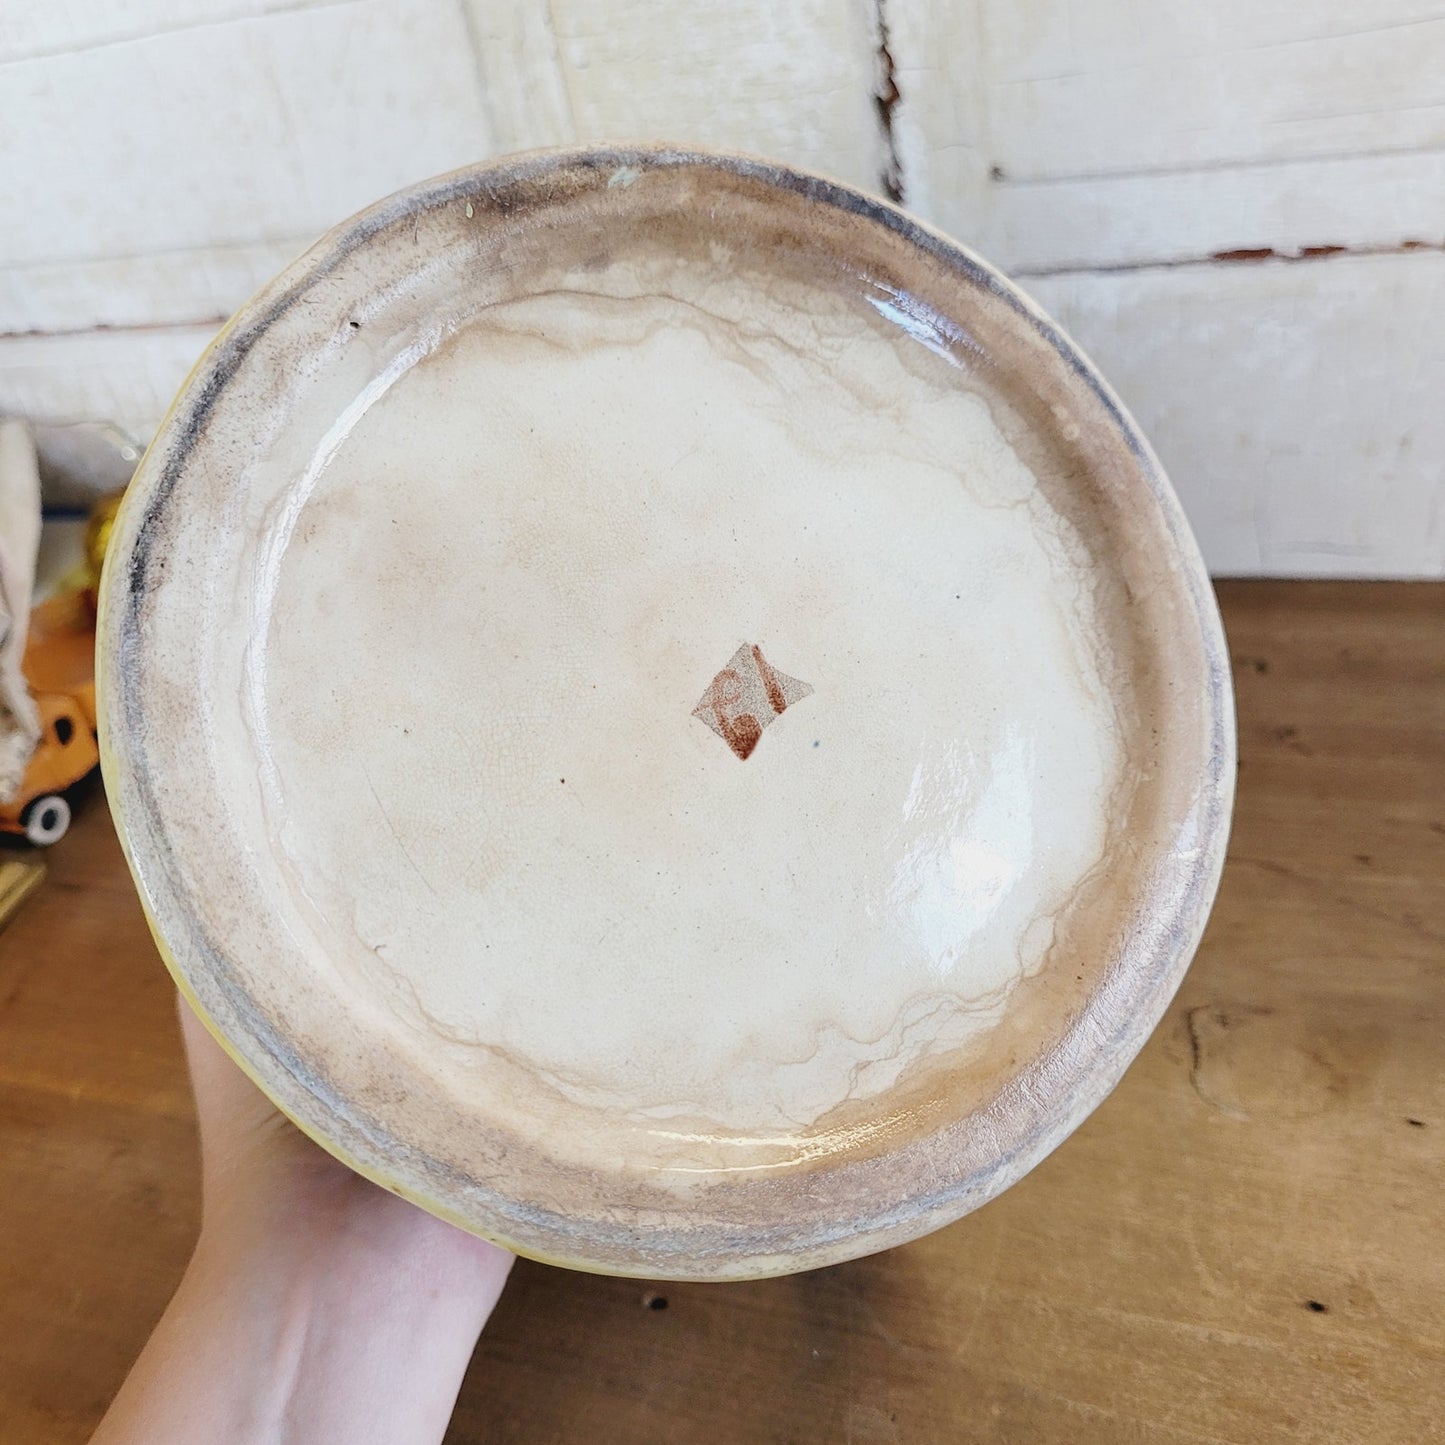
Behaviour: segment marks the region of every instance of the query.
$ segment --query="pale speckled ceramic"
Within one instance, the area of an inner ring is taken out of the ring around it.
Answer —
[[[1221,869],[1234,772],[1228,669],[1213,597],[1178,505],[1137,428],[1069,340],[993,270],[891,206],[763,162],[654,149],[534,155],[444,177],[380,203],[330,235],[240,312],[196,369],[131,486],[105,579],[100,637],[107,777],[136,879],[176,978],[243,1065],[297,1123],[361,1171],[451,1219],[527,1253],[589,1269],[681,1278],[758,1276],[836,1261],[913,1238],[979,1205],[1029,1169],[1106,1095],[1158,1020],[1196,945]]]

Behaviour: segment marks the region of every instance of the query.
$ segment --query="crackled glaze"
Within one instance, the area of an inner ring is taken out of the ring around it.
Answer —
[[[255,301],[200,370],[142,470],[106,590],[110,767],[134,864],[177,972],[237,1054],[288,1112],[357,1165],[459,1222],[530,1251],[590,1267],[695,1277],[798,1268],[910,1237],[995,1193],[1083,1117],[1142,1041],[1188,958],[1216,878],[1232,773],[1217,624],[1178,508],[1127,421],[1061,339],[990,273],[882,207],[754,163],[620,151],[456,175],[392,201],[329,240]]]

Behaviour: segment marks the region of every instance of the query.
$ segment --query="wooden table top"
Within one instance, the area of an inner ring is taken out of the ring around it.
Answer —
[[[448,1439],[457,1442],[814,1442],[1445,1441],[1445,585],[1232,583],[1220,585],[1238,686],[1242,761],[1236,825],[1220,899],[1198,957],[1166,1019],[1113,1096],[1046,1162],[991,1205],[934,1236],[883,1255],[807,1275],[749,1284],[652,1287],[520,1264],[476,1355]],[[49,859],[49,877],[0,937],[0,1439],[11,1445],[85,1440],[169,1297],[199,1223],[196,1144],[168,977],[154,952],[99,793]]]

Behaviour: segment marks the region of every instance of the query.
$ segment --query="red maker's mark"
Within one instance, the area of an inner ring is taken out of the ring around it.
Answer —
[[[763,730],[790,706],[813,691],[809,685],[776,670],[765,659],[759,646],[744,643],[714,679],[691,714],[700,719],[725,742],[739,759],[746,760],[757,747]]]

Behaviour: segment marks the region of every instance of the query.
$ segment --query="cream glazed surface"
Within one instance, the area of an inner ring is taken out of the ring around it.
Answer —
[[[1154,1024],[1191,952],[1218,874],[1233,770],[1218,621],[1178,507],[1127,417],[1050,325],[984,267],[880,204],[755,162],[642,151],[541,157],[445,178],[383,204],[324,241],[245,310],[203,363],[147,459],[122,519],[101,622],[108,768],[132,862],[174,970],[215,1028],[287,1113],[353,1164],[450,1218],[532,1253],[587,1267],[704,1278],[804,1267],[911,1237],[983,1201],[1053,1145],[1102,1097]]]

